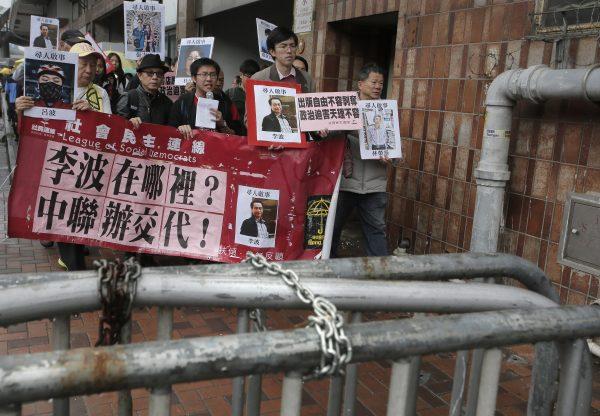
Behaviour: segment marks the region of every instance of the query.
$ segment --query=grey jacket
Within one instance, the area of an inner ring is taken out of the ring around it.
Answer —
[[[315,92],[315,83],[311,76],[307,72],[300,70],[296,69],[296,78],[297,82],[301,85],[302,89],[302,93],[310,93]],[[252,77],[252,79],[261,80],[274,81],[278,82],[280,81],[278,72],[274,64],[256,73]]]
[[[353,193],[363,194],[379,192],[386,192],[387,188],[387,165],[377,160],[362,160],[360,156],[360,151],[358,133],[353,131],[347,134],[347,141],[346,143],[351,154],[351,174],[349,177],[342,176],[340,187],[340,191],[355,192]],[[344,161],[346,167],[349,161]],[[350,156],[346,152],[346,157]]]

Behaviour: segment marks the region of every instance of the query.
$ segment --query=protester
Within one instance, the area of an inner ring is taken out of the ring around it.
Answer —
[[[254,74],[260,70],[259,64],[254,59],[248,59],[243,61],[239,68],[240,74],[240,86],[228,89],[226,92],[227,95],[232,101],[236,107],[241,119],[244,119],[245,113],[245,105],[246,95],[245,91],[246,87],[246,81],[251,78]]]
[[[205,99],[209,91],[215,99],[214,90],[220,68],[218,64],[213,60],[209,58],[202,58],[192,62],[191,69],[192,79],[195,83],[196,87],[195,92],[188,92],[182,95],[174,104],[172,108],[169,120],[170,125],[178,128],[179,132],[187,139],[191,138],[192,131],[195,127],[196,117],[196,108],[199,99]],[[234,131],[227,125],[234,120],[224,118],[224,113],[228,111],[225,100],[219,100],[218,110],[211,110],[211,114],[215,117],[216,125],[216,130],[223,133],[233,133]]]
[[[237,88],[241,88],[242,83],[241,78],[239,75],[237,75],[233,78],[230,89]]]
[[[305,58],[299,55],[298,54],[293,62],[293,65],[295,69],[307,72],[308,72],[308,63]]]
[[[132,90],[136,89],[139,85],[139,78],[137,74],[135,74],[126,85],[125,90]],[[141,62],[141,58],[136,61],[136,66],[140,66],[139,65]]]
[[[296,51],[298,43],[297,35],[292,31],[284,27],[277,27],[272,30],[267,39],[267,44],[268,50],[275,62],[270,66],[254,74],[251,79],[276,81],[297,83],[301,85],[303,93],[308,93],[315,92],[315,84],[313,80],[307,72],[294,68],[293,63],[296,57]]]
[[[384,256],[388,254],[385,225],[385,213],[387,201],[387,167],[392,161],[386,157],[379,160],[362,160],[360,156],[360,147],[358,132],[347,133],[347,151],[345,156],[343,172],[338,198],[331,249],[331,257],[337,257],[337,251],[343,226],[353,210],[357,208],[361,226],[366,241],[365,248],[368,256]],[[382,68],[373,63],[364,65],[358,75],[359,100],[380,100],[384,84],[384,72]]]
[[[8,110],[7,114],[10,122],[15,133],[17,129],[17,116],[15,108],[15,104],[18,93],[18,85],[16,81],[10,75],[6,77],[3,84],[5,92],[7,96],[8,106]]]
[[[125,87],[127,83],[127,79],[123,70],[121,60],[118,54],[114,53],[108,53],[108,57],[114,69],[106,75],[106,82],[102,86],[107,92],[110,98],[112,112],[117,113],[117,104],[121,94],[125,91]]]
[[[233,130],[236,135],[246,135],[246,129],[242,122],[243,117],[240,117],[237,107],[230,98],[223,90],[224,82],[224,72],[219,68],[219,75],[215,84],[214,95],[215,99],[225,102],[223,116],[225,120],[229,120],[228,126]]]
[[[163,93],[159,91],[163,81],[164,75],[169,69],[160,59],[159,55],[153,54],[144,56],[137,69],[137,73],[140,80],[140,85],[134,90],[130,90],[123,94],[119,100],[117,107],[117,114],[129,119],[134,128],[138,128],[141,123],[151,123],[164,125],[168,123],[172,105],[172,101]]]
[[[106,91],[92,82],[96,73],[97,60],[103,56],[97,52],[87,43],[77,43],[70,50],[70,52],[77,53],[79,57],[77,79],[77,87],[75,90],[75,99],[72,106],[73,110],[84,111],[98,111],[111,114],[110,100]],[[85,245],[69,243],[58,243],[59,252],[60,254],[59,265],[69,270],[85,270]],[[22,96],[16,100],[16,108],[19,113],[25,110],[33,107],[34,103],[32,97]]]

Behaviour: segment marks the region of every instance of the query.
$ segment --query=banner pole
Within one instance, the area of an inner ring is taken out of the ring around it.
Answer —
[[[322,250],[320,254],[320,258],[325,259],[330,259],[330,254],[335,220],[335,216],[337,207],[338,197],[342,174],[342,169],[341,167],[334,190],[332,196],[330,206],[328,212],[326,224],[325,229],[325,233]]]

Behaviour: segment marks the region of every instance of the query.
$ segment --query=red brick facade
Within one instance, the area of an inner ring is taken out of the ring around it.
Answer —
[[[400,235],[413,240],[415,254],[469,251],[476,188],[473,172],[479,160],[485,111],[483,104],[486,89],[494,77],[505,70],[541,64],[556,67],[554,43],[525,39],[531,32],[530,14],[535,8],[535,1],[502,0],[317,0],[313,33],[302,36],[306,44],[304,55],[311,58],[310,68],[322,90],[342,90],[355,86],[355,73],[365,61],[387,58],[384,51],[378,49],[380,35],[375,32],[368,37],[339,32],[335,22],[382,13],[397,13],[398,20],[393,61],[392,86],[387,97],[397,99],[400,112],[404,162],[390,175],[388,221],[390,242],[395,243]],[[583,304],[598,296],[598,277],[557,264],[558,245],[565,199],[568,192],[600,192],[600,109],[590,103],[555,101],[542,105],[519,103],[514,112],[510,158],[511,177],[505,200],[505,227],[501,233],[499,250],[521,256],[539,265],[555,283],[563,301],[572,304]],[[599,61],[597,37],[593,36],[569,40],[567,68],[577,68],[590,66]]]

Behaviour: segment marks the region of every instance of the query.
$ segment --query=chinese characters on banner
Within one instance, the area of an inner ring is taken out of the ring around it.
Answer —
[[[122,250],[200,258],[223,262],[240,262],[248,251],[259,252],[273,260],[313,258],[320,246],[304,246],[304,224],[308,203],[314,195],[331,195],[341,166],[344,144],[340,138],[313,144],[307,149],[271,152],[245,144],[246,138],[196,130],[192,139],[184,141],[175,128],[146,124],[135,130],[130,130],[126,120],[118,116],[92,112],[78,112],[74,121],[46,120],[24,117],[21,126],[21,137],[16,170],[9,200],[9,236],[14,237],[80,243]]]
[[[382,157],[397,158],[402,158],[401,149],[397,101],[393,100],[359,100],[359,106],[363,122],[363,126],[359,131],[359,137],[361,156],[362,159],[378,159]]]
[[[185,86],[181,85],[175,85],[175,73],[170,71],[170,72],[165,73],[164,80],[163,84],[161,85],[160,90],[162,92],[170,99],[174,102],[179,98],[179,96],[185,94]]]
[[[362,120],[359,113],[358,102],[358,94],[355,92],[338,92],[334,93],[322,93],[300,94],[296,96],[296,104],[298,109],[301,131],[318,131],[328,129],[332,131],[339,130],[358,130],[362,128]]]

